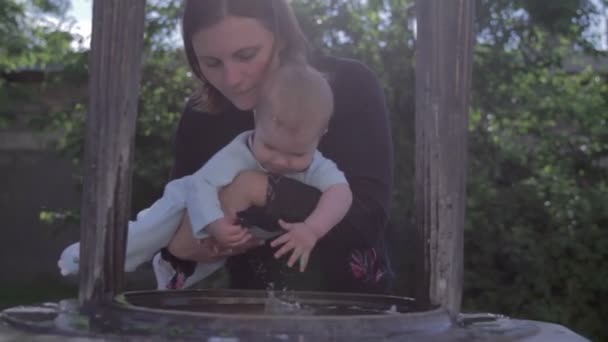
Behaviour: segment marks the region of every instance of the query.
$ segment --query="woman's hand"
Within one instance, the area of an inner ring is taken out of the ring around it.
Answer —
[[[226,216],[210,223],[207,227],[207,231],[221,246],[225,246],[230,248],[239,247],[249,241],[252,237],[248,230],[244,228],[237,223],[235,224],[236,218]]]
[[[190,221],[186,212],[177,231],[167,247],[170,253],[181,259],[205,263],[214,262],[226,257],[243,253],[251,249],[259,246],[263,243],[253,237],[233,247],[225,246],[221,244],[215,239],[211,237],[199,240],[195,239],[193,235]]]
[[[264,244],[264,241],[259,240],[255,238],[252,238],[241,244],[235,247],[224,247],[220,244],[216,244],[215,251],[216,255],[220,258],[222,258],[237,255],[244,253],[253,248],[258,247]]]

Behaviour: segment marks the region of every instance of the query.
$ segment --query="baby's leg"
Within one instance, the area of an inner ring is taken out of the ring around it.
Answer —
[[[136,220],[128,223],[127,232],[127,241],[125,257],[125,271],[129,272],[134,270],[143,263],[151,260],[155,253],[167,245],[179,226],[185,211],[185,197],[186,191],[185,184],[181,179],[170,182],[166,187],[164,195],[149,208],[142,210],[137,216]],[[79,267],[79,254],[80,244],[76,243],[67,247],[62,253],[58,262],[62,275],[77,274]]]
[[[189,216],[184,213],[177,229],[168,246],[159,253],[156,254],[153,260],[153,267],[159,290],[176,289],[180,289],[190,286],[206,277],[215,271],[223,265],[223,257],[218,257],[216,243],[213,238],[207,238],[199,240],[195,239],[192,232]]]
[[[190,221],[188,215],[184,214],[175,234],[172,238],[167,247],[168,251],[174,256],[181,259],[207,263],[215,262],[221,259],[217,257],[218,247],[213,238],[208,238],[197,240],[193,235]]]

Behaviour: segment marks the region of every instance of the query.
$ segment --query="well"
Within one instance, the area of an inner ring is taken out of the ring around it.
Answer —
[[[504,342],[511,341],[530,342],[543,341],[566,342],[582,342],[587,341],[563,327],[539,322],[512,320],[501,316],[486,314],[462,315],[453,321],[446,310],[439,308],[414,312],[414,299],[390,296],[289,291],[276,293],[263,291],[214,290],[193,290],[189,291],[141,291],[124,293],[96,307],[94,311],[86,313],[74,299],[34,306],[10,308],[0,314],[0,340],[18,341],[27,340],[41,341],[88,340],[190,340],[216,342],[262,341],[396,341],[444,342],[453,341]]]

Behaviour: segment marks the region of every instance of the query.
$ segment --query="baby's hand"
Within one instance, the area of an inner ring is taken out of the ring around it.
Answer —
[[[278,259],[290,251],[293,250],[293,251],[287,263],[288,267],[292,267],[298,259],[300,263],[300,272],[304,272],[306,268],[311,252],[315,245],[318,239],[312,227],[305,222],[293,223],[288,223],[279,219],[279,223],[283,229],[289,231],[271,242],[272,247],[282,246],[273,256]]]
[[[234,247],[239,246],[245,243],[251,238],[251,234],[245,229],[236,223],[236,219],[229,217],[223,217],[209,224],[207,231],[213,237],[223,246],[228,247]]]

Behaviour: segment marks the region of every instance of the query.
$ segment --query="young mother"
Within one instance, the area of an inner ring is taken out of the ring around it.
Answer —
[[[278,248],[249,239],[239,249],[228,249],[211,240],[194,241],[187,217],[168,247],[156,261],[189,275],[192,263],[183,260],[206,262],[221,256],[230,256],[227,263],[231,288],[246,289],[266,289],[271,284],[277,289],[389,293],[392,275],[384,246],[384,230],[388,220],[392,182],[392,146],[387,110],[382,90],[375,75],[364,65],[357,61],[312,54],[287,0],[186,0],[183,19],[183,41],[189,64],[202,86],[189,100],[179,123],[175,139],[175,162],[172,172],[172,179],[191,174],[199,168],[216,152],[243,131],[253,128],[252,108],[257,104],[260,85],[267,73],[287,59],[305,59],[328,76],[334,93],[335,109],[331,124],[319,147],[320,151],[335,162],[348,178],[353,194],[353,205],[344,220],[315,245],[306,273],[286,266],[286,258],[274,258]],[[245,171],[219,194],[225,211],[245,200],[256,205],[254,219],[259,226],[275,225],[279,217],[287,221],[302,221],[314,208],[320,196],[319,191],[295,181],[256,171]]]

